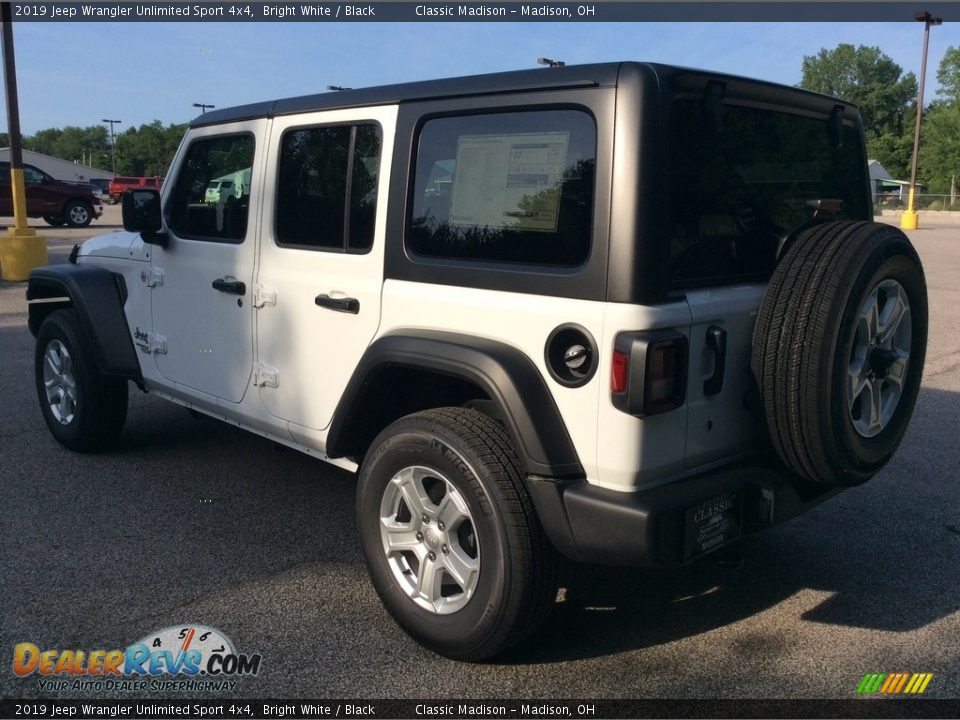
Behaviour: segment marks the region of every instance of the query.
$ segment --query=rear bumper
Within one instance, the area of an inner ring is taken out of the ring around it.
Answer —
[[[731,543],[743,535],[774,526],[799,515],[811,507],[838,493],[840,488],[824,488],[793,479],[770,467],[751,465],[720,470],[651,489],[632,493],[608,490],[582,481],[566,482],[534,477],[528,478],[528,484],[544,529],[559,552],[576,561],[609,565],[653,567],[677,567]],[[738,510],[726,514],[724,531],[717,525],[699,543],[691,521],[692,513],[718,499],[722,502],[735,496]]]

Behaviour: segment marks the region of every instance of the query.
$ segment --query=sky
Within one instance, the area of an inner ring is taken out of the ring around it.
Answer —
[[[803,57],[842,43],[877,45],[905,70],[919,74],[924,26],[912,20],[904,23],[297,23],[14,23],[14,31],[22,133],[29,135],[43,128],[98,124],[104,117],[122,120],[116,131],[155,120],[165,123],[190,121],[198,112],[193,102],[222,107],[325,91],[328,85],[359,87],[533,67],[542,55],[574,64],[624,60],[653,61],[720,71],[787,84],[800,82]],[[938,64],[948,46],[960,46],[960,22],[931,28],[926,101],[934,97]],[[3,110],[0,129],[7,130],[5,100],[0,98]]]

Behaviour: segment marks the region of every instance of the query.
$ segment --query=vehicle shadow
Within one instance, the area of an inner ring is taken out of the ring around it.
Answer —
[[[960,453],[953,436],[960,423],[959,393],[923,388],[909,433],[894,458],[876,478],[861,487],[853,488],[783,526],[744,539],[735,548],[744,561],[739,569],[729,569],[708,558],[685,568],[670,571],[572,566],[566,570],[566,589],[548,621],[534,637],[497,662],[536,664],[603,656],[666,643],[714,630],[763,612],[807,589],[830,595],[800,615],[802,621],[897,632],[915,631],[960,610],[960,506],[957,502],[956,467],[960,466]]]

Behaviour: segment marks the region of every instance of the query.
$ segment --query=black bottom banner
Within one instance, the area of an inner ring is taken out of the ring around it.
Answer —
[[[503,718],[556,720],[562,718],[948,718],[960,718],[960,700],[920,699],[903,700],[871,699],[845,700],[676,700],[650,699],[624,700],[362,700],[276,700],[57,700],[0,700],[0,718],[252,718],[256,719],[277,718],[312,720],[322,718],[349,718],[361,720],[376,718],[433,718],[440,720],[459,718]]]

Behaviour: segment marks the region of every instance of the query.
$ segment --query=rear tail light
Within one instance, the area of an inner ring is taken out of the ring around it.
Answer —
[[[627,387],[627,377],[629,366],[629,356],[624,352],[615,349],[613,354],[611,380],[611,391],[614,393],[624,393]]]
[[[681,406],[684,402],[687,373],[688,343],[687,338],[675,330],[656,330],[658,331],[621,333],[617,336],[612,360],[611,385],[611,398],[614,406],[626,413],[640,417],[666,412]]]

